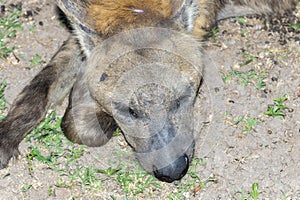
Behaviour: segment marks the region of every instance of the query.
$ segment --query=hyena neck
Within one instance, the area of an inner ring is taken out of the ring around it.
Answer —
[[[78,41],[80,45],[82,51],[87,58],[90,57],[92,51],[97,43],[102,41],[102,37],[97,33],[90,29],[80,24],[78,24],[72,23],[74,34]]]

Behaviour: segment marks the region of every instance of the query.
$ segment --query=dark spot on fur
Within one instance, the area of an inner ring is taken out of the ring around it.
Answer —
[[[103,73],[100,78],[100,82],[101,82],[105,81],[108,76],[106,73]]]

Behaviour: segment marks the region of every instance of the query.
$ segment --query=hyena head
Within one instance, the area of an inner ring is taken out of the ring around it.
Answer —
[[[78,12],[78,5],[82,7],[88,23],[83,23],[81,19],[76,16],[75,27],[79,33],[79,38],[88,60],[85,75],[91,95],[104,111],[111,115],[120,127],[128,143],[132,148],[142,167],[162,181],[170,182],[182,178],[186,173],[193,155],[195,141],[194,137],[193,114],[195,101],[202,77],[202,61],[201,45],[190,35],[181,33],[191,28],[186,24],[186,15],[193,18],[194,14],[184,7],[187,2],[190,4],[195,3],[194,12],[197,11],[197,4],[192,0],[180,1],[175,0],[137,1],[122,0],[118,1],[98,1],[86,1],[77,4],[76,10],[72,9],[71,18],[75,18],[74,13]],[[66,8],[72,4],[70,2],[67,7],[64,0],[60,5],[67,14],[70,9]],[[118,12],[114,12],[114,6],[118,7]],[[91,17],[87,9],[94,13]],[[111,21],[108,25],[104,20]],[[179,32],[183,27],[187,28]]]

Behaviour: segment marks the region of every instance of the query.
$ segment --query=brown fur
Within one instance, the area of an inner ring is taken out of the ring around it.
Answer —
[[[172,6],[170,0],[138,0],[140,1],[132,0],[91,0],[88,10],[88,18],[94,26],[97,32],[101,34],[106,35],[112,33],[118,32],[118,30],[123,30],[141,27],[146,26],[155,26],[159,22],[166,19],[170,18],[172,15]]]

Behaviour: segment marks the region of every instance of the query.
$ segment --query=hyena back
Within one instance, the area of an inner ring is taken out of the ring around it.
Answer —
[[[18,145],[32,128],[44,118],[48,109],[53,107],[66,96],[69,96],[69,105],[63,118],[62,128],[67,138],[74,142],[85,144],[89,146],[100,146],[106,143],[112,136],[113,132],[118,125],[121,129],[127,141],[135,153],[137,158],[144,169],[162,181],[171,182],[184,176],[187,170],[194,151],[193,122],[192,115],[197,92],[201,84],[203,64],[201,43],[210,27],[218,20],[247,14],[280,13],[294,8],[299,0],[152,0],[57,0],[58,5],[71,21],[74,29],[70,37],[62,46],[47,65],[23,90],[14,102],[6,118],[0,122],[0,168],[6,167],[10,159],[18,155]]]

